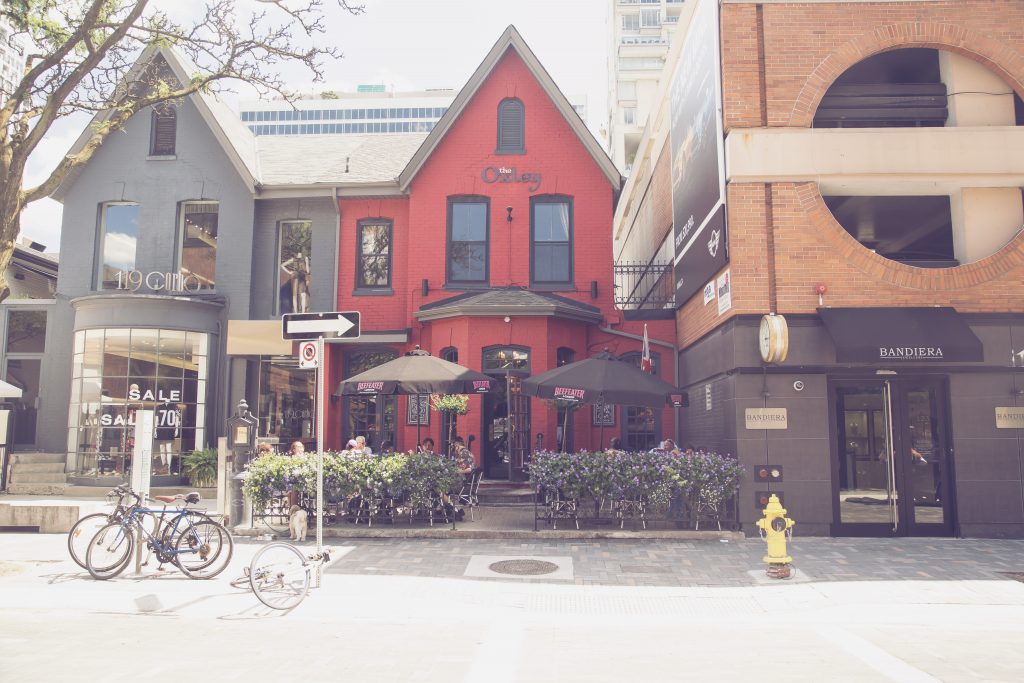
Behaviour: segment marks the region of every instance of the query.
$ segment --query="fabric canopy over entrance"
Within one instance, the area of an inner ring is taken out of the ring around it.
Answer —
[[[545,399],[556,399],[584,403],[599,403],[656,407],[679,404],[682,400],[681,392],[674,386],[649,373],[642,371],[631,364],[617,359],[606,352],[594,357],[571,363],[523,380],[522,389],[525,394]]]
[[[915,362],[974,362],[983,360],[983,345],[964,320],[953,308],[943,307],[912,308],[817,308],[818,312],[835,343],[837,361],[870,363]]]
[[[339,385],[335,395],[341,396],[386,394],[466,394],[487,393],[495,387],[496,380],[489,376],[433,356],[417,347],[415,350],[343,381]]]

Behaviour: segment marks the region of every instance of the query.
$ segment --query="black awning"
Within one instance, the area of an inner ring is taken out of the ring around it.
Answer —
[[[836,346],[836,359],[840,362],[886,363],[913,361],[936,362],[967,362],[983,360],[983,345],[960,315],[953,308],[943,307],[922,308],[818,308],[817,310]]]

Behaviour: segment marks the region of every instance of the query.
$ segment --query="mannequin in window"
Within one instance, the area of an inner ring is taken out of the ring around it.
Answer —
[[[289,276],[291,288],[291,300],[292,312],[305,312],[309,310],[310,290],[310,266],[309,257],[300,252],[296,252],[294,257],[280,264],[282,271]]]
[[[177,406],[166,399],[156,409],[154,419],[155,425],[154,434],[157,451],[155,455],[159,455],[163,467],[161,472],[169,475],[173,452],[174,441],[180,434],[181,413]]]

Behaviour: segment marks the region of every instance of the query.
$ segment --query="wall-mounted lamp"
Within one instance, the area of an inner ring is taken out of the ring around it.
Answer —
[[[421,281],[421,292],[424,297],[428,295],[429,291],[429,284],[428,279],[424,278]]]
[[[511,206],[507,206],[506,209],[507,215],[507,219],[506,219],[508,223],[511,223],[513,219],[512,217],[513,207]]]

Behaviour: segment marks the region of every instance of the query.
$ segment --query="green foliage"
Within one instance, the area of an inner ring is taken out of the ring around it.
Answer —
[[[184,471],[188,478],[191,485],[197,487],[211,487],[216,484],[218,469],[218,454],[216,449],[209,448],[195,450],[183,456],[182,462]]]
[[[465,415],[468,411],[468,396],[459,394],[435,394],[431,395],[431,408],[438,412],[447,413],[455,415]]]
[[[434,494],[452,490],[462,477],[454,460],[434,454],[404,453],[382,456],[343,451],[324,453],[324,495],[329,500],[340,500],[356,495],[375,496],[407,494],[413,505],[426,504]],[[285,455],[267,454],[252,462],[244,486],[245,493],[259,507],[266,506],[272,498],[293,490],[310,495],[316,495],[316,458],[303,456],[295,458]]]
[[[656,506],[666,505],[676,489],[688,499],[704,507],[716,508],[738,491],[743,469],[734,458],[711,452],[699,452],[690,456],[662,451],[622,452],[623,451],[581,451],[573,453],[542,451],[535,453],[529,467],[530,481],[536,486],[560,491],[563,497],[573,499],[588,497],[598,499],[627,500],[644,499]]]

